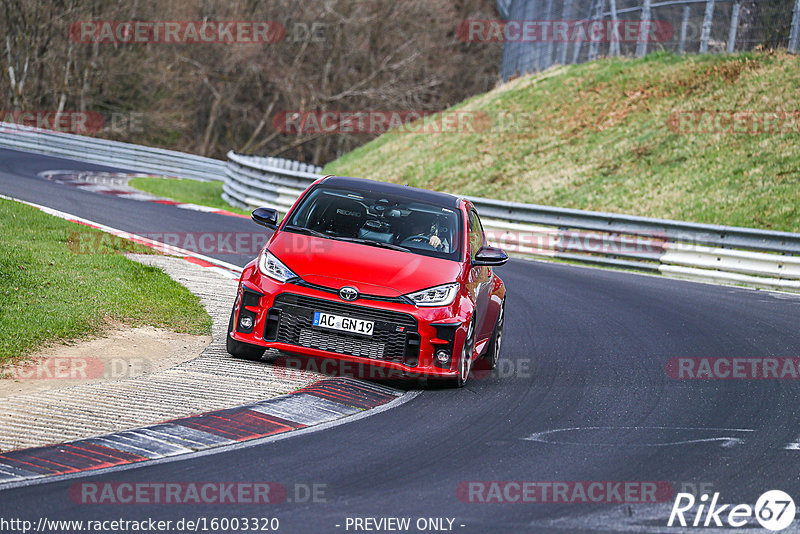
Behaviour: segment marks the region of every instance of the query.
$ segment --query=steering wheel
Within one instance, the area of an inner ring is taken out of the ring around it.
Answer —
[[[419,248],[427,250],[437,251],[439,249],[430,244],[430,237],[422,234],[417,234],[404,239],[399,245],[409,245],[414,244],[415,248]]]
[[[418,234],[416,235],[410,236],[404,239],[402,243],[413,242],[418,242],[416,241],[422,242],[429,243],[430,239],[431,238],[427,236],[422,234]]]

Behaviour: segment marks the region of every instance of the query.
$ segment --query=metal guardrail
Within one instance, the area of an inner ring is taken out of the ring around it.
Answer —
[[[468,197],[481,214],[489,242],[503,248],[513,255],[530,259],[556,259],[662,273],[685,278],[780,289],[800,290],[800,234],[694,223],[570,209]],[[223,197],[232,204],[242,207],[269,206],[285,213],[305,188],[320,177],[321,168],[290,160],[249,156],[229,152],[226,162],[179,152],[0,123],[0,147],[58,156],[139,171],[203,180],[223,180]]]
[[[693,223],[663,219],[535,205],[468,197],[476,206],[482,216],[524,223],[578,229],[599,232],[642,236],[674,242],[681,242],[719,247],[793,254],[800,254],[800,234],[728,226]]]
[[[467,197],[475,205],[483,220],[488,241],[513,255],[526,258],[556,259],[622,268],[630,268],[686,278],[778,289],[800,290],[800,234],[727,226],[703,224],[519,203],[472,197]],[[247,156],[229,152],[223,196],[231,203],[244,208],[267,206],[285,213],[305,188],[320,177],[320,169],[287,160]]]
[[[92,163],[156,174],[188,178],[205,181],[224,179],[226,165],[224,161],[199,156],[187,153],[144,146],[22,126],[11,123],[0,122],[0,148],[7,148],[75,159]]]
[[[284,214],[304,190],[314,181],[320,177],[321,167],[286,159],[240,155],[230,151],[227,155],[228,159],[223,186],[223,198],[232,205],[243,208],[262,206],[270,206]]]

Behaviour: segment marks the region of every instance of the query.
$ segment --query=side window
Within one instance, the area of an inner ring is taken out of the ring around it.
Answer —
[[[474,259],[478,251],[485,243],[485,238],[482,226],[479,218],[477,214],[474,210],[471,210],[469,220],[469,229],[470,251],[471,258]]]

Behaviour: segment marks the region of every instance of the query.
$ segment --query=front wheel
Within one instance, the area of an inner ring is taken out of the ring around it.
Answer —
[[[459,388],[464,387],[468,380],[471,369],[471,359],[474,343],[474,321],[471,321],[467,332],[458,363],[458,375],[453,381],[453,385]]]
[[[231,312],[226,339],[226,349],[229,354],[237,358],[257,361],[261,359],[265,351],[265,348],[246,343],[240,342],[232,338],[230,334],[233,329],[235,308]]]
[[[502,340],[505,309],[505,301],[504,299],[498,313],[498,317],[496,323],[491,339],[484,358],[488,364],[489,369],[495,369],[498,363]]]

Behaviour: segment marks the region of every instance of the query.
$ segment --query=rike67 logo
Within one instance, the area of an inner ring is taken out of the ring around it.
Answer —
[[[773,531],[780,531],[789,527],[795,518],[796,508],[794,501],[788,494],[780,490],[771,490],[762,494],[758,499],[754,507],[747,504],[741,504],[733,505],[720,503],[720,495],[717,491],[709,500],[709,494],[702,494],[698,500],[690,493],[677,493],[667,525],[685,527],[689,526],[698,527],[732,527],[737,528],[745,526],[749,523],[753,526],[753,517],[764,528]]]

